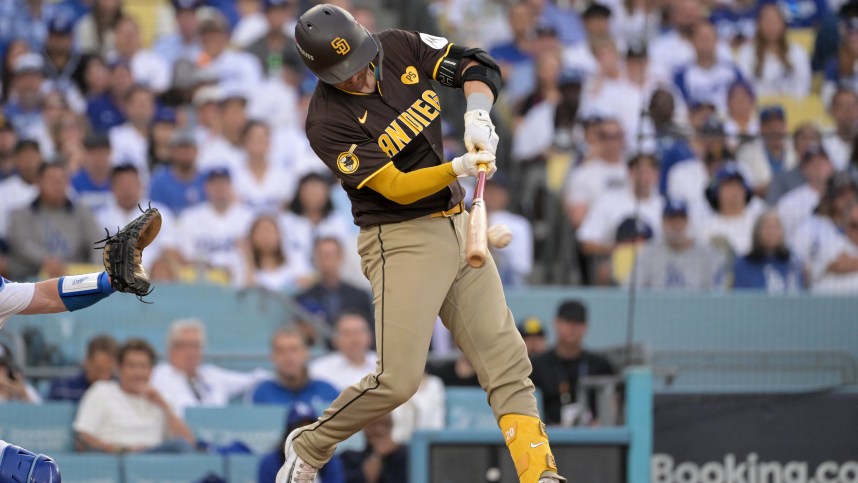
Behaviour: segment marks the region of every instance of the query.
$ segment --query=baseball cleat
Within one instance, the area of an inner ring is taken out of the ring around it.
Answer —
[[[299,428],[292,431],[288,436],[284,446],[285,458],[284,464],[279,471],[276,477],[276,483],[314,483],[316,479],[317,469],[302,460],[295,451],[292,445],[292,440],[300,430]]]

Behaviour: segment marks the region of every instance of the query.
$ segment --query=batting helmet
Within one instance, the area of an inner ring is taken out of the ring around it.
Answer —
[[[57,464],[50,458],[41,454],[35,454],[25,449],[9,444],[0,454],[0,482],[12,481],[26,483],[61,483],[61,478]]]
[[[380,53],[380,44],[370,32],[358,23],[350,13],[339,7],[328,4],[320,4],[310,9],[299,18],[295,28],[295,37],[298,51],[305,65],[327,84],[335,84],[345,81],[370,64]]]

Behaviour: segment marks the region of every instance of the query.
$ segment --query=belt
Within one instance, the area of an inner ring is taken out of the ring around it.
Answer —
[[[450,209],[445,211],[440,211],[427,216],[431,218],[444,217],[450,217],[462,213],[464,210],[464,202],[457,203],[457,205]]]

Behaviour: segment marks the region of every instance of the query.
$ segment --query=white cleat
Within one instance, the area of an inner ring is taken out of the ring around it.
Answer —
[[[316,481],[317,469],[306,463],[297,455],[292,446],[292,441],[301,428],[291,431],[284,446],[285,458],[284,464],[279,471],[275,479],[276,483],[313,483]]]

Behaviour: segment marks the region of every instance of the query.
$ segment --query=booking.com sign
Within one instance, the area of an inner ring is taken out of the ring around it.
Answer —
[[[757,453],[749,453],[744,460],[740,460],[729,452],[722,461],[713,461],[701,464],[690,462],[676,462],[672,456],[665,454],[654,454],[652,460],[652,483],[858,483],[858,461],[847,461],[840,463],[832,461],[821,462],[814,470],[807,462],[797,461],[782,462],[774,461],[759,461]]]

